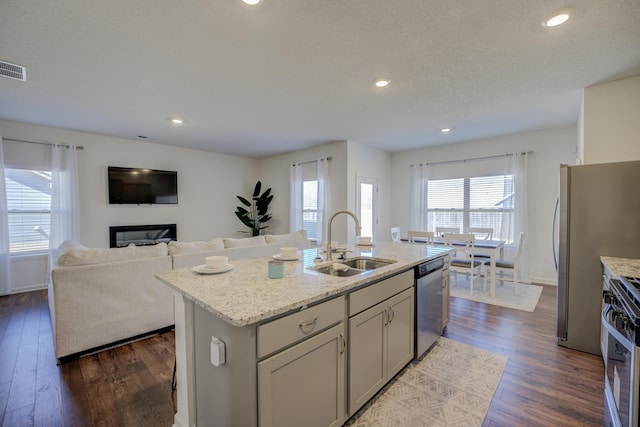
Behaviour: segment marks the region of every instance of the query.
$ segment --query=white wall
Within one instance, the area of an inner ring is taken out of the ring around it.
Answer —
[[[390,226],[391,201],[389,196],[391,185],[391,155],[384,151],[366,146],[349,140],[348,145],[348,166],[347,177],[348,201],[347,205],[349,210],[356,211],[356,191],[357,182],[356,180],[358,175],[370,178],[376,178],[378,185],[378,222],[375,233],[378,241],[390,241],[390,237],[389,230]],[[349,242],[354,243],[355,230],[353,222],[349,220]]]
[[[0,135],[5,138],[83,145],[85,149],[78,152],[78,157],[81,222],[81,244],[92,247],[109,247],[109,226],[172,223],[177,224],[178,240],[208,240],[215,237],[239,235],[237,230],[247,230],[234,215],[237,202],[236,195],[250,195],[257,179],[259,161],[245,158],[100,135],[0,120]],[[146,167],[154,169],[173,170],[178,172],[179,203],[175,205],[120,206],[107,204],[106,166]],[[22,258],[19,265],[14,263],[13,290],[27,289],[35,270],[37,278],[44,277],[43,257],[36,257],[29,267]],[[28,280],[24,272],[29,272]]]
[[[529,214],[530,230],[526,239],[529,251],[528,265],[530,278],[536,282],[556,284],[557,280],[552,254],[552,228],[553,216],[558,190],[558,175],[559,165],[563,163],[571,164],[575,163],[577,144],[577,130],[574,126],[555,129],[530,132],[498,137],[395,153],[391,157],[391,173],[393,177],[391,187],[391,225],[399,225],[405,236],[409,222],[409,211],[410,165],[422,162],[435,162],[498,155],[519,151],[535,151],[529,160]],[[451,168],[457,167],[452,163]]]
[[[342,209],[347,209],[347,197],[348,189],[344,184],[347,180],[347,158],[348,154],[346,141],[325,144],[320,146],[267,158],[260,161],[259,174],[263,184],[271,187],[274,197],[271,208],[274,219],[270,225],[268,232],[274,234],[289,233],[290,168],[291,163],[300,163],[312,161],[322,158],[332,157],[329,163],[329,171],[331,191],[330,212]],[[345,241],[347,235],[346,222],[339,222],[336,218],[336,222],[333,228],[334,240]]]
[[[581,145],[585,164],[640,160],[640,75],[637,76],[584,88],[582,109],[584,113]]]

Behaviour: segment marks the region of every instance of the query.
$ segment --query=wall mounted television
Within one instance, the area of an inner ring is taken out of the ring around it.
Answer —
[[[178,204],[177,183],[177,171],[170,171],[156,170],[141,168],[134,168],[118,167],[108,166],[108,200],[109,204]]]

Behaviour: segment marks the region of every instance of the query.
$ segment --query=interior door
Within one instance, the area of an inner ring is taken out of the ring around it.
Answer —
[[[378,188],[377,179],[374,178],[357,175],[356,180],[356,214],[360,220],[362,229],[361,236],[371,236],[373,240],[377,240],[377,200]]]

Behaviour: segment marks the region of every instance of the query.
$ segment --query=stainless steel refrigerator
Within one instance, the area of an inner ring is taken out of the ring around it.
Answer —
[[[560,187],[558,216],[558,239],[557,340],[559,345],[594,354],[600,354],[599,340],[602,292],[602,268],[599,256],[608,256],[628,258],[640,258],[640,161],[560,167]]]

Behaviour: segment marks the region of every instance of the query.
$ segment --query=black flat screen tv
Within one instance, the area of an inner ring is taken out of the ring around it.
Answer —
[[[109,204],[178,204],[177,183],[177,172],[171,171],[156,170],[141,168],[134,168],[116,167],[108,166],[108,196]]]

